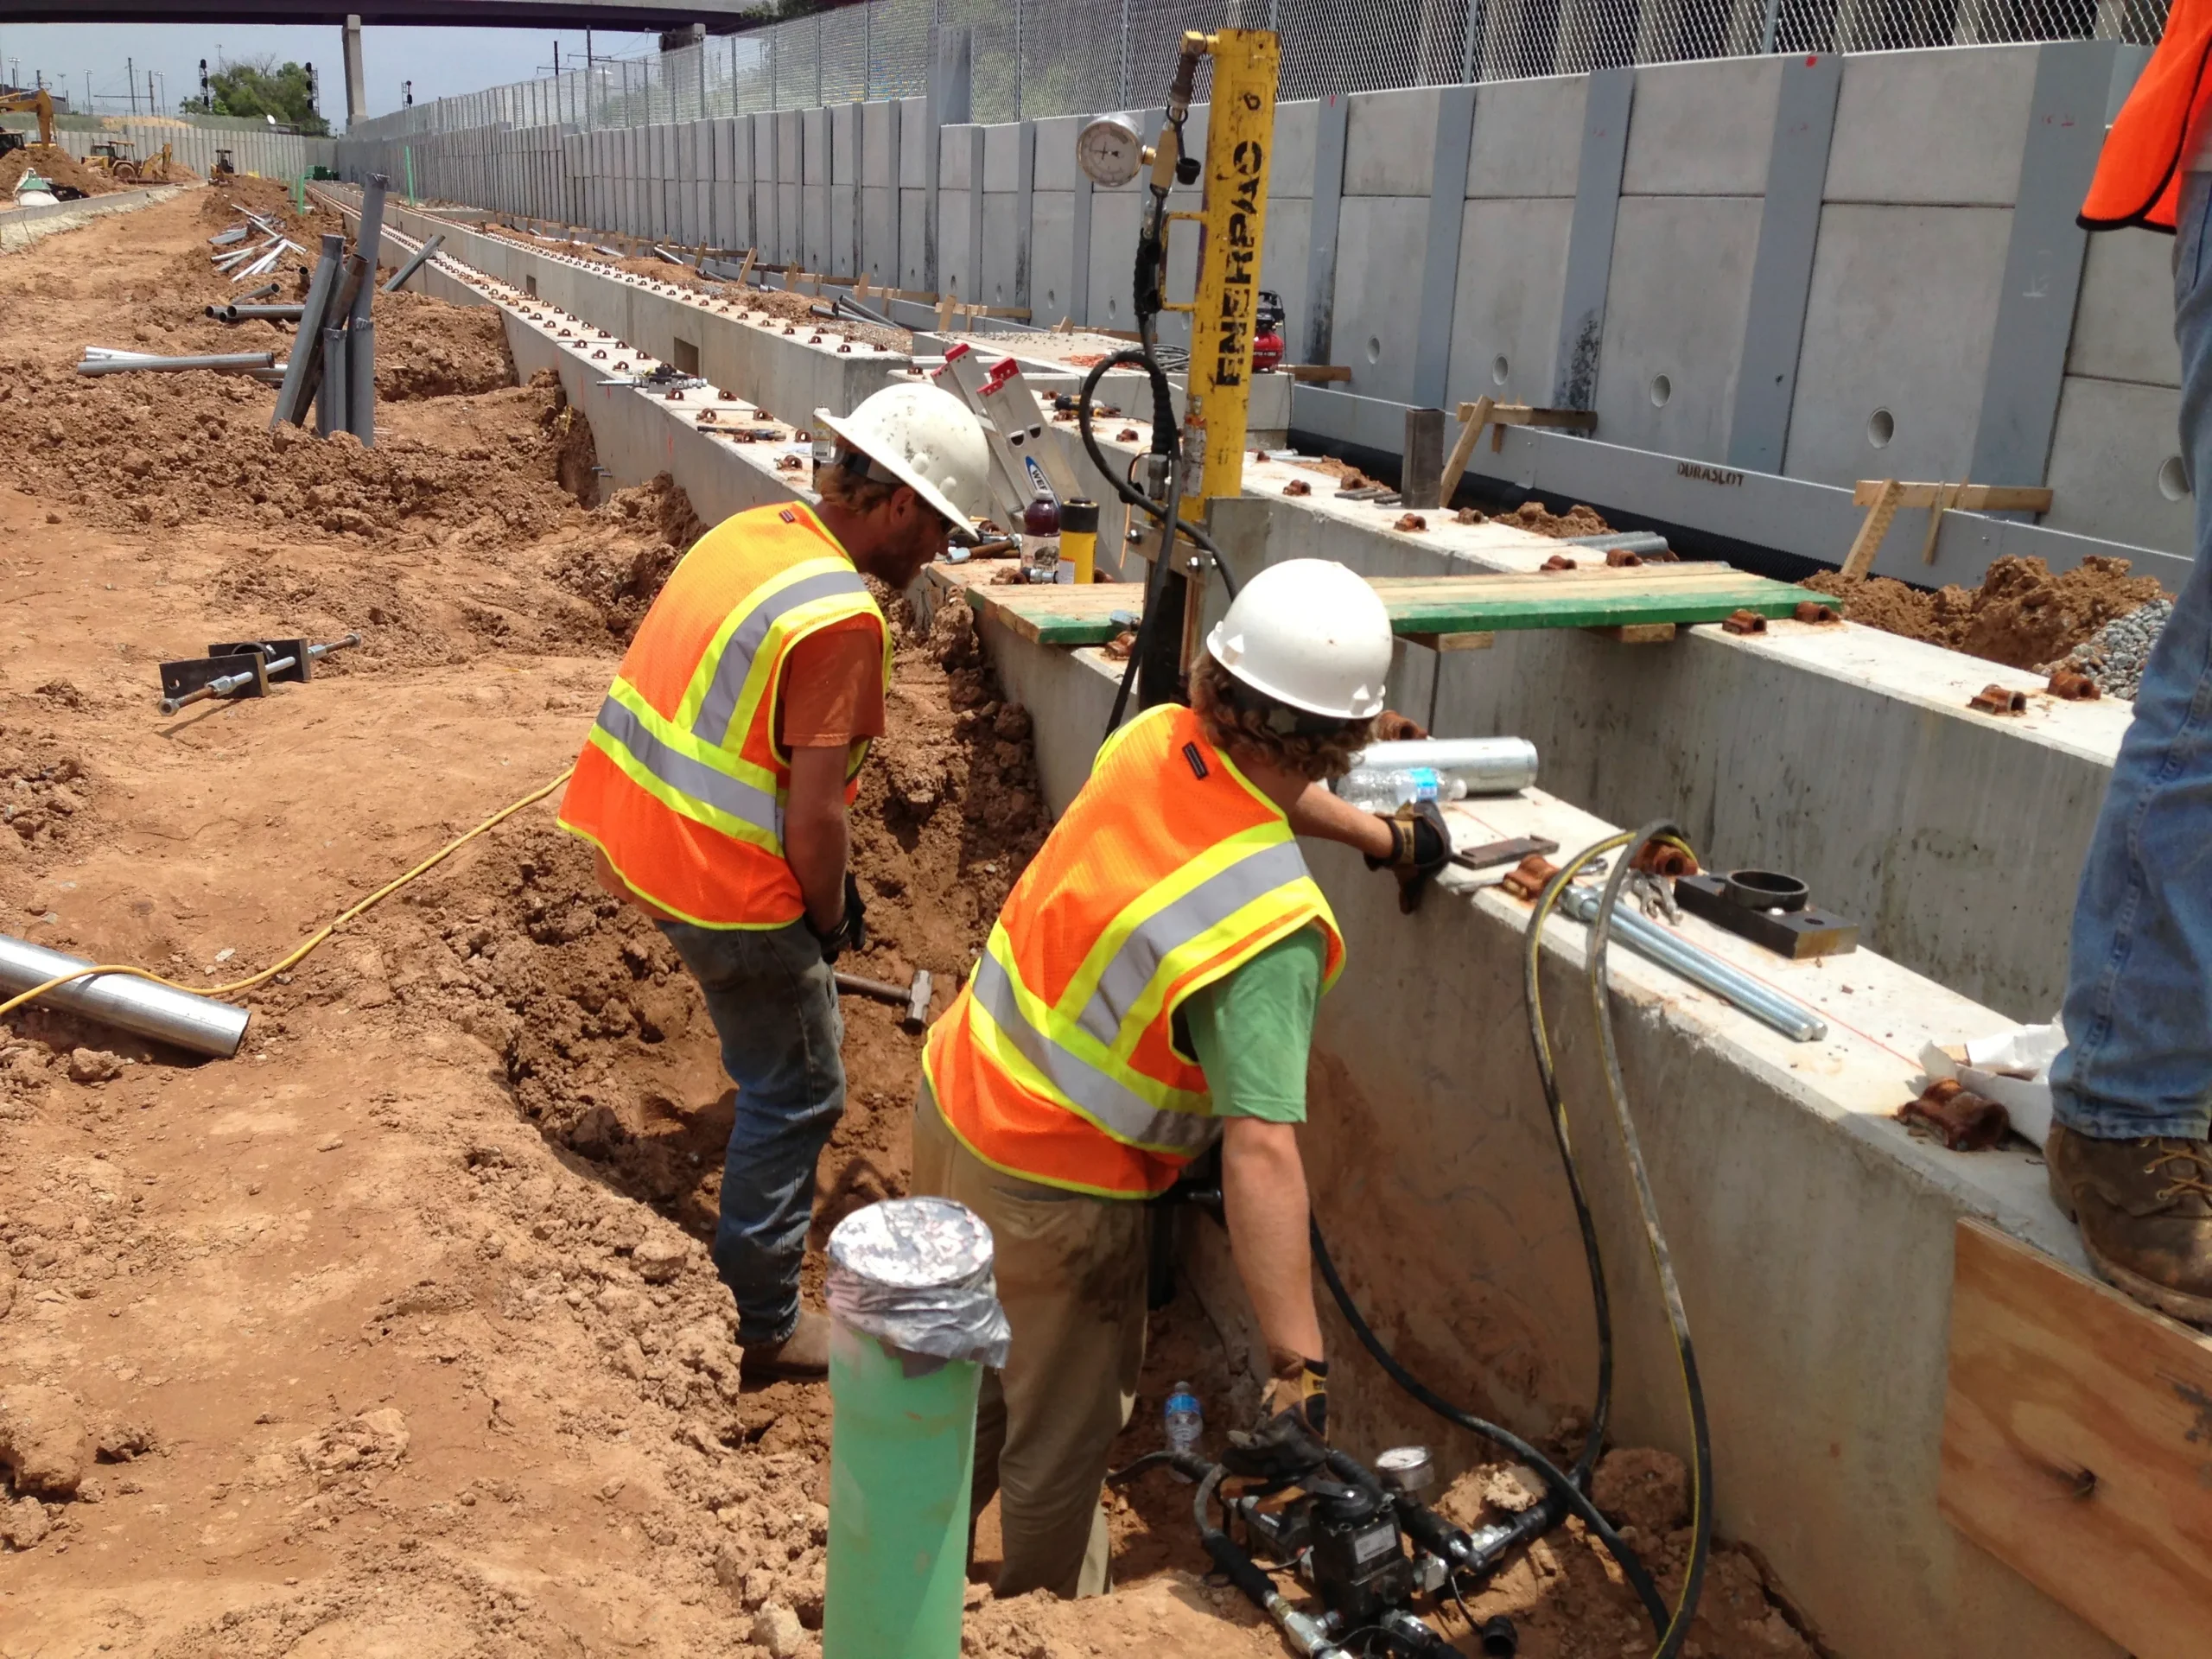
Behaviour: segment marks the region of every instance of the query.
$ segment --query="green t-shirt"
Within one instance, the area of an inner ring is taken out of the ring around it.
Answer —
[[[1271,945],[1236,969],[1189,996],[1176,1010],[1174,1034],[1179,1046],[1197,1058],[1206,1076],[1215,1115],[1298,1123],[1306,1121],[1308,1052],[1325,962],[1325,942],[1319,926],[1308,925]]]

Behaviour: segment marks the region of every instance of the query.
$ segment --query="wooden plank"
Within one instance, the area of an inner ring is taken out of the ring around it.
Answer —
[[[1284,364],[1280,365],[1280,372],[1286,373],[1302,384],[1322,384],[1350,381],[1353,376],[1351,368],[1344,365]]]
[[[1438,633],[1406,632],[1399,636],[1410,642],[1439,652],[1489,649],[1496,645],[1495,632],[1481,631]]]
[[[1901,482],[1898,507],[1921,509],[1935,506],[1940,499],[1948,507],[1964,511],[2049,512],[2054,496],[2050,488],[1965,484],[1953,485],[1938,482]],[[1854,485],[1854,505],[1867,506],[1877,505],[1885,485],[1892,480],[1861,480]]]
[[[1461,428],[1444,467],[1440,482],[1440,502],[1448,507],[1470,461],[1481,432],[1487,423],[1495,402],[1486,395],[1460,407]]]
[[[2212,1646],[2212,1341],[1976,1221],[1961,1221],[1955,1229],[1948,1380],[1939,1491],[1941,1512],[1967,1536],[2140,1659],[2183,1659]]]
[[[1625,645],[1643,645],[1671,642],[1677,635],[1677,626],[1672,622],[1636,624],[1606,627],[1592,627],[1586,632]]]
[[[1847,578],[1865,578],[1903,500],[1904,485],[1896,480],[1880,480],[1873,497],[1864,504],[1869,510],[1840,568],[1840,574]]]
[[[1677,626],[1718,621],[1742,608],[1770,617],[1788,616],[1804,595],[1802,589],[1717,565],[1640,567],[1559,573],[1371,579],[1399,633],[1427,643],[1433,638],[1541,628],[1631,628],[1638,632],[1617,637],[1646,642],[1669,637]],[[972,604],[1001,615],[1028,638],[1058,645],[1099,644],[1112,637],[1111,612],[1141,608],[1141,585],[1131,583],[1078,586],[975,585],[967,588]]]

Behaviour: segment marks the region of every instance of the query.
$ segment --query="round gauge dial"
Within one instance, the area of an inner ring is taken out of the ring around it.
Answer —
[[[1077,162],[1087,177],[1097,185],[1113,188],[1134,180],[1142,165],[1143,140],[1133,122],[1123,115],[1101,117],[1086,124],[1077,137]]]

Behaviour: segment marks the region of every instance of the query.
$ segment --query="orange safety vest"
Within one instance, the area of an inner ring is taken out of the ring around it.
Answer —
[[[885,685],[891,664],[888,627],[848,553],[804,504],[756,508],[730,518],[699,540],[677,564],[635,634],[583,749],[558,816],[562,827],[594,843],[633,891],[671,914],[703,926],[762,929],[786,925],[804,915],[804,898],[786,858],[781,835],[791,779],[789,753],[774,741],[784,661],[795,644],[831,625],[867,616],[883,637]],[[849,762],[846,800],[854,799],[867,746],[859,743]]]
[[[1217,1128],[1204,1070],[1174,1043],[1173,1014],[1182,1001],[1303,925],[1318,922],[1327,938],[1326,984],[1342,968],[1343,938],[1283,814],[1206,737],[1198,715],[1185,707],[1161,706],[1121,729],[1101,749],[1090,779],[1011,892],[969,982],[927,1038],[923,1067],[942,1116],[961,1141],[988,1164],[1031,1180],[1099,1196],[1137,1198],[1160,1192],[1211,1140]]]
[[[2212,0],[2173,0],[2162,37],[2107,134],[2078,223],[2093,232],[2138,226],[2172,232],[2175,229],[2185,147],[2212,90],[2207,60],[2212,60]]]

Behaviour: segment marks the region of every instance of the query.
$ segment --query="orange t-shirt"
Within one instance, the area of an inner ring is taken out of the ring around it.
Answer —
[[[776,740],[785,748],[835,747],[881,736],[886,728],[880,635],[872,618],[858,617],[832,625],[802,639],[788,652],[778,705]]]

